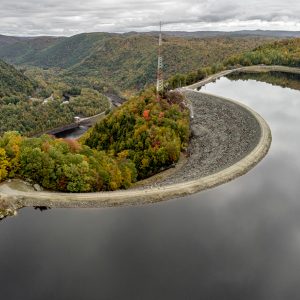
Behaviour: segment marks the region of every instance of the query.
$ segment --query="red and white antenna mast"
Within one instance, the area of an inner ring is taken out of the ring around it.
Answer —
[[[160,21],[160,30],[159,37],[158,54],[158,58],[157,77],[157,88],[156,86],[157,94],[157,99],[159,102],[160,98],[160,94],[163,90],[164,89],[163,84],[163,69],[162,50],[162,32],[161,27],[162,29],[162,24]]]

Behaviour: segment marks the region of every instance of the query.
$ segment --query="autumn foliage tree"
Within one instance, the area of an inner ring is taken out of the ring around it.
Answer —
[[[47,189],[65,192],[90,192],[128,188],[137,180],[154,174],[178,161],[181,151],[187,147],[189,136],[189,113],[184,103],[184,98],[176,93],[168,93],[158,103],[152,90],[148,90],[137,96],[108,116],[97,124],[83,143],[69,139],[57,139],[52,136],[46,135],[36,138],[22,137],[18,132],[6,132],[0,139],[0,181],[10,178],[19,177],[39,184]]]
[[[108,152],[117,157],[122,153],[126,153],[126,157],[130,159],[134,164],[137,170],[139,179],[145,178],[178,161],[181,151],[186,148],[189,138],[189,113],[185,105],[183,96],[177,92],[168,93],[157,103],[155,93],[150,89],[143,92],[138,96],[134,97],[120,108],[96,125],[84,143],[92,148]]]

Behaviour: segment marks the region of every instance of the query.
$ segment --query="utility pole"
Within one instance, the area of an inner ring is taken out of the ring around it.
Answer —
[[[163,92],[164,87],[163,86],[163,69],[162,50],[162,24],[160,21],[160,30],[159,37],[158,54],[158,58],[157,77],[157,85],[156,89],[157,93],[157,101],[161,100],[160,99],[160,93]]]

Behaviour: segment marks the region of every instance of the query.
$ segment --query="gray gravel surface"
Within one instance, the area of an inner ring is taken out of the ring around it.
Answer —
[[[192,103],[194,111],[194,117],[191,123],[191,127],[192,135],[188,151],[188,158],[186,163],[178,172],[167,178],[153,184],[152,186],[159,186],[183,182],[200,178],[217,172],[235,163],[240,160],[253,150],[259,141],[261,133],[260,127],[254,116],[247,110],[233,102],[225,100],[216,96],[206,94],[190,90],[186,90],[184,94]]]

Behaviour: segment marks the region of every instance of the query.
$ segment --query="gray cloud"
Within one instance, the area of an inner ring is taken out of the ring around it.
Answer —
[[[164,30],[224,30],[253,29],[267,29],[300,30],[300,5],[299,0],[206,0],[187,0],[183,1],[175,0],[147,0],[143,1],[129,0],[63,0],[1,0],[0,7],[0,33],[15,35],[71,35],[83,32],[101,31],[118,32],[155,30],[159,21],[164,21]]]

